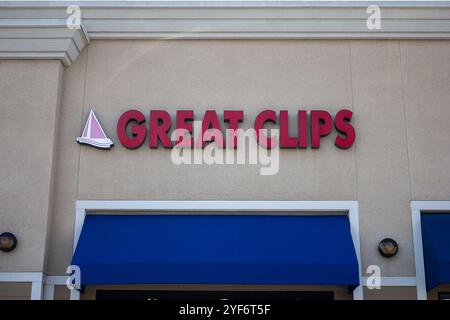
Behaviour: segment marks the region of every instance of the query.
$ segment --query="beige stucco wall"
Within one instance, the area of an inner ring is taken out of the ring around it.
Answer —
[[[28,300],[30,299],[31,291],[31,283],[27,283],[23,282],[20,283],[16,282],[0,282],[0,300]]]
[[[8,231],[16,234],[18,241],[18,247],[13,252],[9,253],[0,252],[0,271],[43,271],[49,219],[53,206],[52,172],[54,168],[55,127],[56,119],[58,115],[60,91],[63,68],[59,61],[12,61],[0,61],[0,107],[1,111],[0,122],[0,216],[0,232]]]
[[[442,137],[440,130],[450,117],[450,111],[446,111],[445,99],[450,97],[442,82],[448,81],[450,43],[445,41],[178,41],[93,41],[74,66],[66,70],[66,79],[75,78],[79,81],[65,81],[64,92],[74,90],[79,93],[70,101],[64,100],[63,109],[69,116],[63,118],[68,140],[58,148],[66,166],[72,166],[73,170],[63,169],[59,177],[72,192],[70,199],[128,199],[163,200],[167,199],[294,200],[358,200],[361,228],[363,270],[370,264],[381,265],[384,276],[414,276],[410,211],[410,200],[442,200],[450,198],[450,189],[444,182],[450,180],[444,167],[450,156],[447,152],[450,142]],[[126,150],[117,140],[115,127],[119,114],[131,107],[141,110],[147,115],[149,109],[164,108],[172,114],[179,108],[193,108],[199,116],[209,107],[219,111],[229,108],[243,108],[247,121],[243,126],[249,126],[258,112],[266,108],[287,109],[293,113],[300,108],[324,108],[333,112],[344,106],[354,110],[354,122],[357,132],[356,144],[351,150],[340,150],[334,147],[332,138],[324,139],[320,150],[281,150],[280,171],[276,176],[259,176],[257,166],[176,166],[170,162],[170,149],[151,150],[144,145],[138,150]],[[71,140],[82,130],[81,111],[85,120],[91,107],[95,109],[107,133],[117,144],[110,152],[75,145]],[[395,259],[384,259],[376,252],[376,245],[385,235],[395,238],[400,243],[400,252]],[[55,225],[55,230],[72,230],[74,203],[65,200],[56,211],[65,218]],[[439,178],[438,184],[428,183],[425,188],[418,177],[430,169],[433,173],[421,179],[435,175]],[[414,96],[423,91],[435,102],[418,104]],[[426,106],[428,114],[439,112],[433,119],[413,120]],[[52,273],[62,269],[56,258],[50,267]],[[442,157],[431,157],[425,149],[434,148]],[[439,141],[439,144],[417,141],[425,136],[430,141]],[[67,245],[71,240],[71,234],[60,238]],[[84,103],[80,97],[83,93],[83,71],[85,75]],[[419,66],[426,70],[422,80]],[[427,194],[418,194],[416,190],[426,190]],[[416,159],[410,166],[410,158]]]
[[[449,54],[450,46],[450,41],[418,42],[403,42],[401,49],[407,126],[412,198],[416,200],[450,200],[450,172],[449,168],[450,158],[450,141],[446,132],[450,119],[449,103],[450,99],[450,58]]]
[[[64,285],[58,285],[54,287],[54,300],[69,300],[70,298],[70,290]]]
[[[350,74],[348,64],[342,62],[348,61],[348,44],[344,42],[301,42],[253,41],[142,41],[132,42],[110,41],[93,42],[89,50],[84,107],[84,115],[88,114],[90,106],[94,106],[103,122],[111,124],[106,129],[118,144],[110,153],[100,153],[85,147],[81,149],[78,189],[78,199],[249,199],[257,200],[282,199],[315,200],[322,199],[325,193],[329,199],[351,199],[356,197],[354,157],[354,149],[347,152],[336,150],[330,138],[325,142],[320,153],[309,150],[302,152],[292,150],[281,153],[281,165],[279,174],[269,177],[260,177],[257,166],[174,166],[170,160],[170,150],[141,148],[132,152],[119,145],[115,135],[115,125],[120,114],[132,106],[146,113],[153,108],[163,108],[172,113],[181,108],[194,108],[199,117],[207,108],[214,108],[219,112],[228,108],[243,108],[248,121],[252,121],[258,112],[272,106],[294,110],[303,104],[312,107],[329,106],[332,111],[343,105],[351,105]],[[339,186],[330,184],[330,177],[339,181],[347,181]],[[328,59],[331,50],[336,60]],[[340,170],[336,170],[335,163],[340,163]],[[91,166],[97,162],[102,166]],[[304,182],[299,184],[300,177]]]
[[[449,171],[444,168],[450,159],[450,143],[441,130],[450,119],[449,99],[450,43],[445,41],[93,41],[87,51],[67,73],[68,77],[86,70],[84,104],[75,101],[65,102],[63,108],[83,110],[83,121],[91,107],[95,108],[107,133],[117,144],[111,151],[105,152],[68,143],[58,150],[67,157],[71,153],[74,160],[80,149],[77,193],[70,199],[130,199],[163,200],[167,199],[294,200],[359,200],[363,271],[369,264],[381,265],[383,276],[415,276],[410,214],[410,200],[445,200],[450,198]],[[115,135],[115,124],[120,113],[131,107],[141,109],[147,116],[150,109],[163,108],[173,114],[178,108],[193,108],[199,116],[209,107],[220,111],[227,108],[243,108],[247,121],[243,127],[249,126],[257,113],[265,108],[288,109],[294,113],[298,108],[324,108],[333,112],[344,105],[353,110],[358,140],[352,149],[344,151],[334,148],[331,138],[324,140],[320,150],[282,150],[279,173],[274,176],[259,176],[256,167],[244,166],[174,166],[170,161],[170,150],[150,150],[144,145],[139,150],[130,151],[121,146]],[[382,258],[376,250],[377,242],[386,236],[393,237],[400,243],[400,253],[393,259]],[[72,138],[78,134],[82,125],[78,111],[66,111],[77,114],[67,117],[67,126],[74,130],[67,137]],[[63,227],[57,227],[66,231],[73,222],[73,201],[60,204],[64,209]],[[63,266],[57,260],[49,266],[56,274]],[[61,240],[70,244],[71,237],[64,236]],[[81,92],[81,85],[76,81],[77,90]],[[81,122],[72,124],[74,117]]]
[[[367,300],[413,300],[417,299],[416,288],[414,287],[390,286],[385,286],[380,289],[376,289],[370,290],[366,287],[364,289],[364,299]]]
[[[46,273],[50,275],[62,275],[71,259],[76,199],[118,200],[358,200],[361,233],[362,269],[372,264],[381,265],[383,276],[415,276],[410,206],[410,200],[450,200],[450,141],[445,129],[450,121],[450,41],[278,40],[177,40],[155,41],[151,40],[109,41],[93,40],[72,66],[64,70],[61,107],[58,126],[54,213],[51,226]],[[193,108],[199,120],[205,110],[243,109],[245,113],[244,127],[251,126],[257,113],[266,108],[290,110],[293,118],[296,110],[319,108],[333,112],[343,107],[352,108],[357,135],[356,143],[350,150],[338,150],[333,144],[334,136],[323,139],[320,150],[281,150],[279,174],[272,176],[260,176],[257,166],[175,166],[170,162],[170,149],[150,150],[145,143],[140,149],[130,151],[121,146],[116,136],[116,125],[119,115],[127,109],[138,108],[147,116],[150,109],[167,109],[173,116],[176,109]],[[94,108],[107,134],[116,143],[112,150],[104,151],[76,144],[75,139],[80,134],[90,108]],[[18,206],[12,202],[2,203],[2,210],[20,212],[25,216],[10,215],[8,223],[19,237],[40,238],[44,231],[38,214],[31,214],[26,201]],[[34,253],[21,260],[14,258],[20,251],[0,260],[0,269],[30,270],[39,259],[34,259],[42,250],[43,242],[21,244],[23,249]],[[381,258],[376,249],[377,242],[388,236],[396,239],[400,246],[399,254],[393,259]],[[2,169],[7,175],[17,171],[16,163],[2,153]],[[28,85],[37,92],[57,78],[56,62],[53,77],[47,81]],[[17,81],[8,97],[12,99],[22,92],[23,84]],[[44,154],[41,142],[34,145],[32,154]],[[35,172],[22,164],[24,178]],[[21,191],[36,187],[20,184],[14,189]],[[21,69],[20,64],[10,64],[10,73]],[[43,64],[33,61],[28,72]],[[30,157],[29,147],[17,151]],[[10,113],[17,109],[18,101],[13,101]],[[3,120],[1,128],[13,122]],[[42,158],[43,164],[51,163],[49,158]],[[34,115],[24,125],[33,124]],[[41,141],[43,136],[35,136],[36,142]],[[4,79],[0,87],[7,87]]]

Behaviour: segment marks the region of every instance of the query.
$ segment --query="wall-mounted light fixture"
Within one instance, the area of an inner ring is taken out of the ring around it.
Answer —
[[[381,240],[378,246],[378,250],[382,256],[388,258],[392,257],[396,255],[398,251],[398,245],[396,241],[390,238],[386,238],[382,240]]]
[[[17,239],[14,234],[13,234],[9,232],[5,232],[1,234],[0,235],[0,250],[5,252],[9,252],[15,249],[17,245]]]

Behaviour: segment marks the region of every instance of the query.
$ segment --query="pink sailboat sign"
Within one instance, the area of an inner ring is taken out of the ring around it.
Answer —
[[[81,144],[87,144],[96,147],[105,149],[109,149],[114,143],[107,137],[102,128],[95,114],[91,108],[91,110],[85,126],[81,137],[77,137],[77,142]]]

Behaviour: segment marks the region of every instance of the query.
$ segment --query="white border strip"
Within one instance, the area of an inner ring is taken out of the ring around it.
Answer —
[[[76,209],[91,210],[97,211],[100,210],[122,210],[133,211],[144,210],[155,211],[159,210],[164,211],[187,211],[191,210],[200,211],[293,211],[325,211],[329,210],[345,212],[352,209],[357,209],[357,201],[149,201],[93,200],[78,200],[76,203]]]
[[[0,272],[0,282],[29,282],[44,281],[45,278],[42,272]]]
[[[416,277],[381,277],[381,287],[388,286],[386,287],[405,286],[416,286]],[[363,277],[364,285],[365,286],[367,286],[368,277]]]
[[[355,7],[366,7],[370,5],[377,5],[385,7],[410,7],[414,8],[429,7],[446,7],[450,6],[449,1],[442,0],[434,1],[416,1],[406,0],[402,1],[382,0],[366,1],[368,0],[338,1],[329,1],[275,0],[253,0],[249,1],[235,0],[226,1],[222,0],[211,0],[163,1],[122,1],[118,0],[102,1],[88,1],[84,0],[67,1],[61,0],[59,1],[0,1],[0,6],[5,7],[18,8],[29,7],[33,8],[50,7],[57,8],[66,7],[73,4],[88,8],[146,8],[150,7],[165,8],[219,7],[233,8],[276,7],[274,8],[295,7]]]
[[[168,211],[172,212],[181,211],[185,214],[197,214],[205,211],[209,214],[220,214],[224,212],[243,211],[267,212],[271,211],[282,212],[289,212],[302,211],[315,212],[340,211],[348,213],[351,233],[354,244],[358,262],[359,268],[360,285],[354,289],[353,294],[354,300],[362,300],[363,298],[360,243],[358,205],[357,201],[108,201],[86,200],[78,200],[76,203],[76,209],[73,252],[75,251],[81,232],[86,214],[102,211]],[[75,290],[71,290],[71,299],[79,299],[79,293]]]
[[[47,275],[45,284],[52,285],[66,285],[66,284],[68,277],[69,276],[48,276]]]
[[[416,274],[417,284],[417,300],[427,300],[426,280],[425,275],[425,270],[423,252],[422,234],[421,223],[421,215],[423,211],[433,211],[438,212],[443,211],[450,212],[450,201],[411,201],[412,228],[413,232],[413,239],[415,263]]]

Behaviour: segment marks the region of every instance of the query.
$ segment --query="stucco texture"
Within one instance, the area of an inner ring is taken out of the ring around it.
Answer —
[[[415,276],[410,206],[410,200],[450,200],[450,140],[445,128],[450,121],[450,41],[328,40],[163,40],[140,40],[118,41],[93,40],[71,67],[65,69],[62,90],[62,101],[58,125],[54,212],[51,225],[46,274],[62,275],[71,259],[76,200],[358,200],[359,210],[363,273],[370,264],[381,266],[382,276]],[[201,166],[197,165],[174,166],[170,159],[170,149],[148,149],[148,139],[140,149],[129,150],[120,145],[116,135],[117,119],[123,111],[133,108],[140,110],[148,117],[150,109],[166,109],[173,117],[177,109],[193,109],[200,120],[205,110],[243,109],[245,114],[243,127],[251,127],[256,114],[265,109],[289,110],[293,121],[298,109],[324,109],[333,113],[344,107],[354,111],[353,123],[356,129],[356,141],[351,149],[343,150],[334,147],[334,135],[324,138],[318,150],[281,150],[279,174],[261,177],[258,166],[244,165]],[[112,150],[106,151],[76,144],[75,139],[80,133],[91,108],[95,111],[106,133],[116,143]],[[399,255],[391,259],[382,258],[377,251],[377,243],[385,237],[394,238],[400,245]],[[29,228],[17,226],[17,233],[41,232],[31,220]],[[6,157],[3,163],[9,172],[16,169]],[[17,267],[14,260],[8,263],[0,262],[0,268]],[[13,205],[2,205],[2,210],[11,210]],[[15,91],[23,87],[17,82]],[[31,153],[41,154],[37,149]]]
[[[17,236],[18,242],[17,248],[11,253],[0,252],[0,271],[43,271],[49,224],[52,210],[54,161],[55,125],[58,115],[61,82],[63,67],[59,61],[12,61],[0,61],[0,137],[0,232],[10,231]]]

